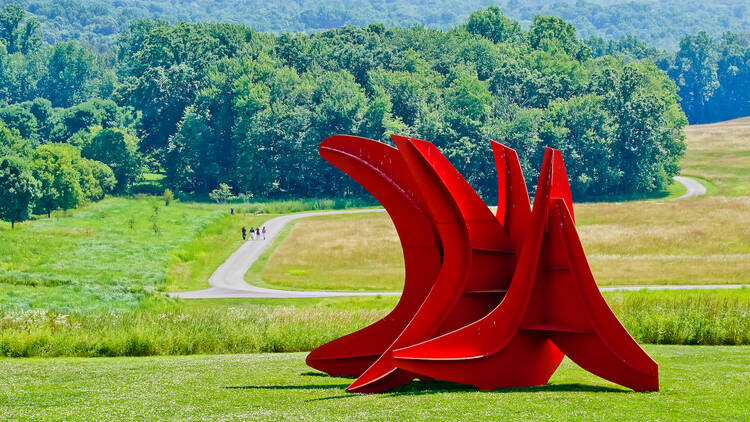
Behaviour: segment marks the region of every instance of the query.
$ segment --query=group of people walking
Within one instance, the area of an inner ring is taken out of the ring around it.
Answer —
[[[243,241],[247,240],[249,234],[250,240],[266,240],[267,234],[267,230],[265,226],[251,227],[250,226],[249,231],[246,226],[243,226],[241,230],[242,237]],[[234,216],[234,208],[230,208],[230,214]]]
[[[267,231],[265,226],[260,227],[250,227],[249,234],[250,240],[266,240]],[[243,240],[247,240],[248,231],[244,225],[242,228],[242,236]]]

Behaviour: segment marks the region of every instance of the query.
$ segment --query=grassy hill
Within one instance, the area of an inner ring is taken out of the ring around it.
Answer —
[[[0,249],[7,251],[0,256],[0,306],[5,309],[47,308],[65,312],[82,311],[92,309],[134,309],[146,295],[163,287],[165,283],[167,266],[177,249],[226,214],[225,210],[210,204],[194,204],[172,203],[169,207],[157,199],[136,199],[112,198],[77,210],[55,213],[51,219],[41,217],[37,220],[20,224],[13,230],[5,223],[0,230]]]
[[[688,147],[683,162],[683,175],[696,176],[707,182],[710,191],[725,196],[750,196],[750,117],[746,117],[719,123],[689,126],[686,130]]]

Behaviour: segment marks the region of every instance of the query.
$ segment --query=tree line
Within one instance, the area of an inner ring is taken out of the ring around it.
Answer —
[[[495,139],[517,150],[531,191],[545,146],[562,149],[573,189],[578,198],[634,192],[645,193],[665,188],[679,169],[678,163],[684,149],[682,128],[688,123],[678,103],[677,86],[651,62],[606,55],[596,58],[571,23],[553,16],[537,16],[527,31],[495,7],[474,12],[465,23],[445,31],[418,26],[389,28],[381,24],[337,29],[311,34],[263,34],[243,25],[170,23],[150,20],[137,20],[119,35],[116,46],[105,53],[94,52],[72,41],[50,45],[30,41],[38,38],[27,14],[15,19],[0,44],[0,119],[10,133],[31,145],[30,172],[50,147],[68,164],[93,159],[108,166],[117,181],[110,191],[128,192],[144,170],[165,174],[165,184],[178,193],[204,195],[225,183],[235,195],[250,194],[257,198],[300,197],[341,197],[363,194],[358,185],[318,158],[317,146],[322,139],[336,133],[354,134],[389,142],[389,134],[397,133],[433,141],[486,199],[494,198],[497,187],[488,139]]]

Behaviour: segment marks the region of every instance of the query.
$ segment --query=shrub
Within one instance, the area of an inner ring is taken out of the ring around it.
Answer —
[[[165,203],[165,206],[169,206],[174,200],[174,195],[171,189],[165,189],[163,195],[163,199]]]

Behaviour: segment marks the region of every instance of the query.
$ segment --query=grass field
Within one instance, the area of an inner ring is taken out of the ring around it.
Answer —
[[[199,234],[207,227],[225,214],[225,210],[217,205],[174,202],[168,206],[157,198],[128,199],[124,198],[112,198],[72,211],[55,213],[52,218],[41,217],[37,220],[20,224],[13,230],[4,223],[0,231],[0,309],[45,308],[65,312],[99,309],[130,309],[136,307],[147,293],[161,288],[165,283],[167,266],[173,258],[170,254]]]
[[[368,203],[361,200],[297,200],[251,203],[224,204],[171,202],[168,207],[159,197],[111,198],[75,210],[53,213],[52,219],[41,216],[34,220],[20,224],[13,231],[8,223],[0,223],[0,310],[46,309],[64,313],[138,308],[145,297],[155,291],[181,291],[207,287],[210,275],[242,242],[240,231],[242,226],[256,226],[278,214],[319,209],[343,208]],[[229,215],[229,207],[235,207],[236,215]]]
[[[22,224],[15,231],[0,225],[0,343],[0,356],[98,356],[239,353],[277,351],[304,351],[376,320],[394,306],[396,298],[316,299],[285,301],[241,300],[206,300],[184,301],[164,298],[158,292],[205,288],[211,272],[240,245],[239,227],[258,225],[274,214],[356,205],[350,201],[288,201],[257,204],[232,204],[240,214],[227,216],[228,206],[176,202],[167,206],[153,198],[128,199],[114,198],[77,210]],[[750,197],[718,195],[681,201],[653,200],[634,203],[576,203],[576,216],[583,241],[599,284],[670,284],[747,283],[750,272]],[[392,225],[384,213],[307,218],[287,227],[273,247],[253,267],[246,278],[253,283],[294,288],[398,290],[402,281],[401,251]],[[629,331],[641,342],[688,344],[750,344],[750,292],[732,291],[606,293],[605,298]],[[729,185],[716,182],[714,189]]]
[[[675,201],[653,201],[618,203],[587,203],[574,205],[580,235],[595,277],[600,285],[719,284],[747,283],[750,272],[750,203],[750,197],[713,197]],[[403,282],[403,260],[396,232],[388,216],[383,213],[314,217],[299,221],[271,255],[262,271],[261,278],[265,285],[304,289],[367,290],[399,290]]]
[[[163,420],[456,420],[656,420],[673,421],[696,420],[745,420],[750,412],[750,347],[692,346],[645,346],[646,351],[659,363],[661,392],[635,393],[587,373],[566,359],[546,386],[483,392],[456,384],[414,382],[384,395],[351,395],[343,391],[352,380],[325,376],[304,366],[304,354],[263,354],[159,358],[47,359],[0,360],[0,412],[4,419]]]
[[[682,163],[684,175],[698,177],[709,182],[709,194],[714,184],[716,193],[729,196],[745,196],[750,195],[750,153],[750,117],[712,124],[690,126],[686,129],[687,141],[687,151]]]

